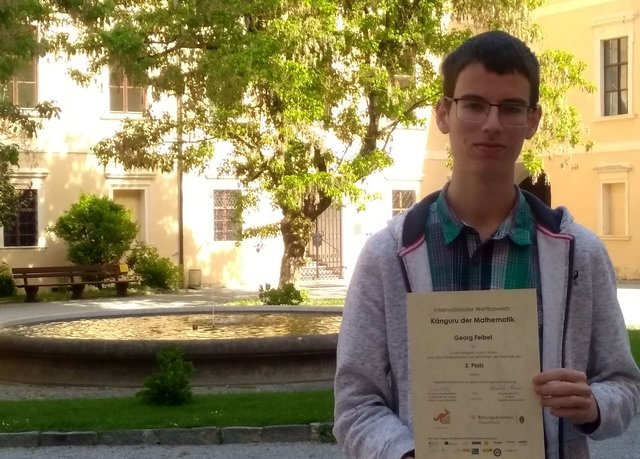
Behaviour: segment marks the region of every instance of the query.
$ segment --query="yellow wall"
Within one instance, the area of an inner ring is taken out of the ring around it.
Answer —
[[[598,87],[593,94],[571,93],[570,102],[577,106],[584,122],[588,138],[594,141],[594,149],[590,152],[576,151],[570,158],[566,155],[556,155],[547,160],[545,168],[551,183],[553,205],[566,205],[579,222],[590,228],[604,240],[620,279],[640,279],[640,215],[637,211],[640,207],[640,177],[638,172],[640,153],[640,120],[637,115],[640,104],[640,59],[638,39],[640,35],[640,4],[633,0],[552,0],[539,11],[538,20],[544,33],[544,49],[566,49],[588,64],[584,75]],[[602,116],[601,67],[601,40],[628,36],[630,107],[629,115]],[[613,235],[607,234],[606,228],[612,228]],[[611,224],[607,224],[607,218],[612,219]]]
[[[545,168],[551,187],[552,206],[567,206],[576,220],[599,235],[607,247],[619,277],[623,279],[640,279],[640,207],[640,119],[637,115],[640,107],[640,4],[636,0],[549,0],[535,15],[545,37],[537,50],[558,49],[569,51],[586,64],[584,76],[595,84],[598,88],[592,95],[574,91],[569,94],[569,102],[576,106],[584,122],[585,137],[595,142],[593,150],[587,153],[582,147],[568,153],[559,150],[545,158]],[[601,66],[601,40],[627,36],[630,56],[629,66],[630,108],[629,115],[602,117]],[[428,133],[427,158],[424,163],[423,194],[441,188],[447,179],[448,171],[444,165],[448,140],[432,125]],[[608,228],[613,234],[604,234]]]
[[[29,176],[39,176],[38,196],[39,202],[38,222],[39,230],[39,247],[5,247],[0,249],[1,258],[12,266],[41,266],[66,263],[66,248],[63,241],[57,240],[47,231],[47,227],[52,224],[77,201],[81,193],[88,193],[106,196],[111,196],[113,186],[119,187],[108,179],[103,168],[98,166],[94,157],[85,153],[61,153],[54,151],[32,155],[22,161],[21,176],[17,184],[30,180]],[[155,218],[157,222],[162,222],[166,224],[149,226],[147,230],[152,244],[158,247],[162,256],[170,256],[177,251],[177,240],[174,215],[176,211],[175,194],[170,177],[158,177],[150,182],[148,189],[149,204],[156,209]],[[138,206],[138,211],[144,210]],[[138,214],[138,219],[144,218]],[[147,226],[144,222],[142,228]]]

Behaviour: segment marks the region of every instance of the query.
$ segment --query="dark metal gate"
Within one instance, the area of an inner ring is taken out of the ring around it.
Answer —
[[[301,270],[300,276],[301,280],[316,280],[339,279],[343,279],[342,253],[341,251],[342,243],[341,237],[342,233],[341,216],[341,210],[339,207],[331,206],[320,215],[316,220],[314,224],[312,237],[306,249],[306,255],[308,262]]]

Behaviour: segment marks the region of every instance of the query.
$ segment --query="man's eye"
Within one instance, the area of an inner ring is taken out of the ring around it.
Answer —
[[[521,105],[504,104],[500,106],[500,109],[503,113],[512,115],[519,114],[526,112],[526,106],[522,105]]]
[[[486,110],[486,104],[484,104],[480,102],[472,101],[465,101],[463,107],[466,110],[477,112],[482,112]]]

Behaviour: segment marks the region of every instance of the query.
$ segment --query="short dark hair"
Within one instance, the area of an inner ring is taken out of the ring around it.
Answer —
[[[470,38],[447,56],[442,63],[441,68],[444,96],[453,97],[458,75],[470,64],[479,63],[483,65],[487,71],[501,75],[509,73],[518,73],[527,78],[530,84],[530,106],[537,105],[539,98],[540,74],[539,62],[536,56],[524,42],[505,32],[496,30],[479,34]]]

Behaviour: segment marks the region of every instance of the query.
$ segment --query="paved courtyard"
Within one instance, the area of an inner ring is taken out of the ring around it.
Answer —
[[[142,459],[204,458],[211,459],[263,459],[267,458],[288,459],[345,459],[336,445],[307,442],[293,443],[271,443],[198,446],[164,446],[152,445],[118,446],[11,448],[0,449],[0,458],[23,459],[48,459],[52,458],[83,459],[121,458]],[[232,298],[255,296],[255,292],[247,290],[218,289],[212,290],[207,289],[176,295],[155,295],[123,299],[109,298],[80,302],[74,301],[54,303],[0,305],[0,327],[25,317],[60,318],[91,313],[102,310],[154,308],[185,306],[203,306],[223,303]],[[640,455],[640,418],[635,418],[626,434],[621,437],[600,442],[592,442],[592,459],[638,459]],[[621,284],[618,295],[626,322],[631,327],[640,328],[640,284]],[[311,296],[322,297],[343,297],[347,287],[339,282],[313,285],[310,289]],[[0,384],[0,399],[4,387]]]

